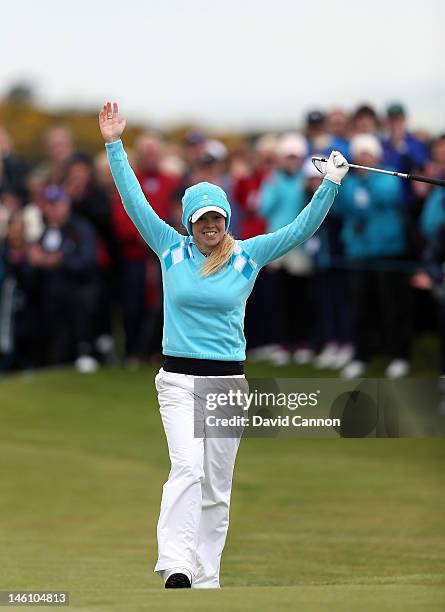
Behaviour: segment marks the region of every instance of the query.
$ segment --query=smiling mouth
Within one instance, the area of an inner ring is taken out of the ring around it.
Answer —
[[[215,236],[216,236],[217,232],[215,231],[210,231],[208,232],[204,232],[204,235],[207,237],[211,238]]]

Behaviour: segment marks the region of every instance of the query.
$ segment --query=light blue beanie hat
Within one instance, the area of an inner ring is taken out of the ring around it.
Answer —
[[[183,211],[182,218],[182,222],[191,236],[192,234],[192,223],[191,219],[194,214],[202,208],[213,207],[218,207],[225,213],[226,221],[226,232],[230,226],[231,212],[231,208],[226,194],[223,189],[216,185],[208,182],[201,182],[186,189],[182,201]]]

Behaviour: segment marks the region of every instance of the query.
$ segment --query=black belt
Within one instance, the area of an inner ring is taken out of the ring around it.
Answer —
[[[243,362],[233,361],[226,361],[186,358],[170,356],[164,356],[165,360],[163,366],[164,371],[168,372],[199,376],[221,376],[244,375],[244,366]]]

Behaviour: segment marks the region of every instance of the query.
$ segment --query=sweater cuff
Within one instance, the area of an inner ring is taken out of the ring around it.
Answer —
[[[323,184],[327,185],[330,187],[334,186],[338,188],[340,187],[341,183],[338,183],[331,179],[325,176],[323,180]]]
[[[122,148],[123,148],[123,144],[121,140],[122,139],[117,139],[117,140],[110,143],[105,143],[105,148],[110,151],[116,151]]]
[[[122,141],[120,139],[109,143],[105,143],[105,145],[107,156],[110,162],[113,160],[118,161],[123,160],[126,156]]]

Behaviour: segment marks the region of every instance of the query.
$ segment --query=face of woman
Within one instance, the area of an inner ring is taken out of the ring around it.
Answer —
[[[196,222],[192,224],[192,231],[195,242],[201,252],[208,254],[217,246],[224,236],[225,230],[225,218],[220,214],[214,211],[209,211],[200,217]]]

